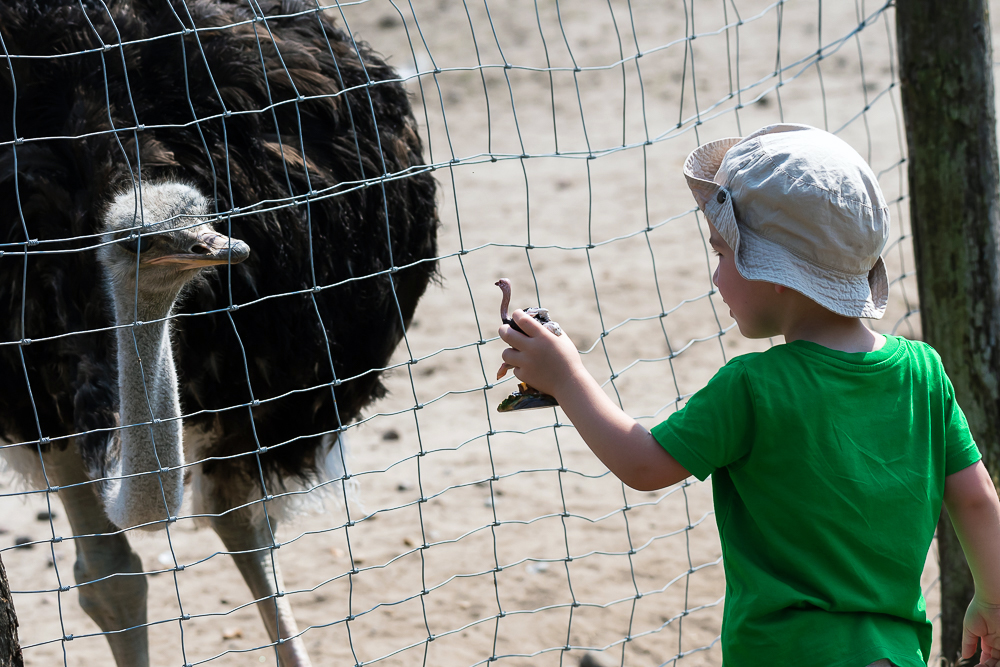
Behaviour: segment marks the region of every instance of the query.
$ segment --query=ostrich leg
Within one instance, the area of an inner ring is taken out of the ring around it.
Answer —
[[[143,576],[141,559],[130,547],[125,536],[106,516],[94,484],[89,482],[76,447],[72,443],[63,451],[53,451],[44,455],[45,469],[50,485],[61,487],[57,493],[64,507],[74,535],[94,535],[74,538],[77,556],[74,566],[74,578],[79,585],[79,604],[106,635],[116,663],[119,667],[145,667],[149,666],[146,604],[147,582]],[[135,629],[122,632],[126,627]]]
[[[212,526],[229,551],[255,599],[271,641],[281,641],[277,648],[281,667],[312,667],[306,651],[304,641],[298,636],[298,629],[288,598],[282,595],[284,583],[273,551],[273,538],[263,511],[258,507],[248,507],[226,512],[224,508],[212,508]],[[228,481],[227,485],[232,489],[232,482]]]

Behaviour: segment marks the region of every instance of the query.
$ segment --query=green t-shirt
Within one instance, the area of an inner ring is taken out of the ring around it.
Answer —
[[[801,340],[732,359],[678,412],[651,430],[655,438],[680,464],[702,481],[712,474],[716,517],[720,533],[727,586],[722,634],[723,661],[726,667],[811,665],[861,667],[885,657],[900,666],[924,666],[930,656],[931,632],[919,581],[942,506],[945,477],[974,463],[981,458],[936,351],[925,344],[887,335],[883,349],[869,353],[843,353]]]

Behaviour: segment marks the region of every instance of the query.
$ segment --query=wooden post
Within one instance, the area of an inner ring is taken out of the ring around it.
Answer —
[[[18,624],[2,560],[0,560],[0,667],[23,667],[22,653],[19,645],[17,631]]]
[[[902,101],[907,134],[910,205],[924,339],[939,352],[995,485],[1000,478],[1000,272],[998,268],[1000,221],[997,141],[990,25],[986,0],[906,0],[895,4]],[[956,664],[960,653],[963,616],[973,592],[971,576],[950,522],[943,516],[938,532],[941,573],[942,621],[942,653],[945,664]]]

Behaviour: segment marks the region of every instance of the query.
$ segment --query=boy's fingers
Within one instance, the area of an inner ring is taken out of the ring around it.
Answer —
[[[962,658],[965,659],[971,658],[975,653],[978,643],[978,637],[974,635],[967,627],[963,629],[962,654]]]
[[[517,366],[516,361],[519,353],[516,349],[512,348],[507,348],[502,352],[501,356],[504,363],[512,368],[516,368]]]
[[[505,342],[515,348],[519,348],[519,343],[522,343],[526,338],[525,336],[507,324],[502,324],[498,330],[499,337]]]
[[[514,311],[511,317],[529,337],[534,337],[542,334],[546,329],[536,320],[532,317],[524,313],[523,309],[519,309]]]

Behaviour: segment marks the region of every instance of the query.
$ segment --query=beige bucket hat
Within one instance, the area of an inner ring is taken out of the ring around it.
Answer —
[[[888,280],[881,253],[889,234],[889,212],[878,182],[870,167],[853,148],[833,134],[806,125],[778,124],[767,126],[746,137],[721,139],[698,147],[688,157],[683,168],[687,182],[702,211],[735,253],[736,267],[743,278],[781,284],[805,295],[829,310],[848,317],[882,318],[888,301]]]

